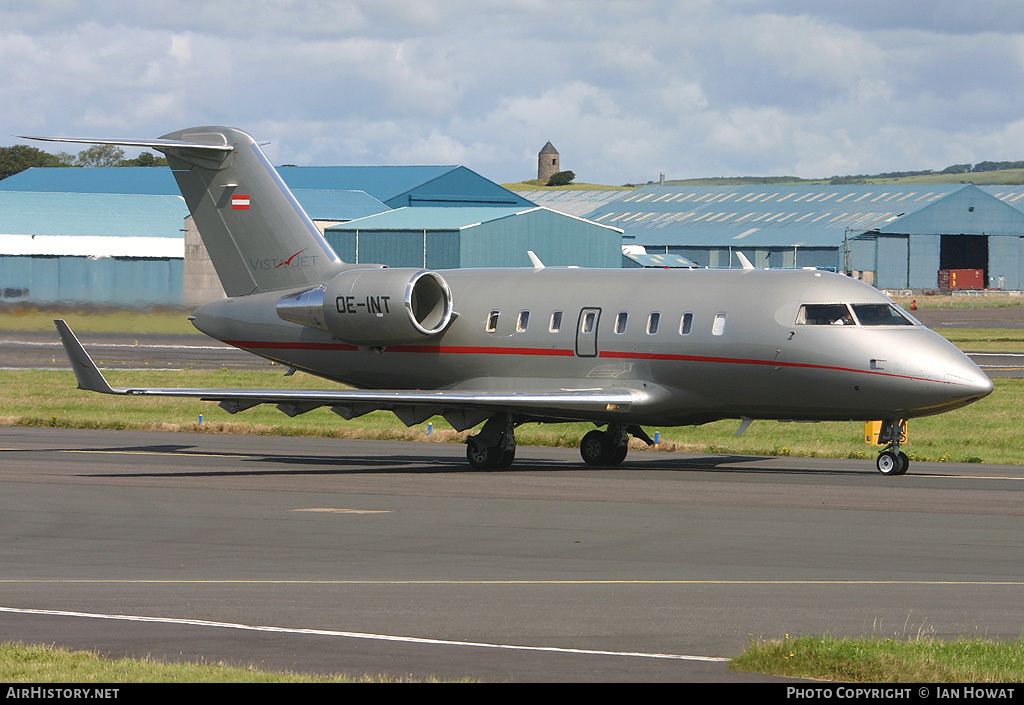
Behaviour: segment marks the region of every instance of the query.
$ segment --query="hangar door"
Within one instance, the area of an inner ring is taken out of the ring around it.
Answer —
[[[983,269],[983,282],[988,282],[989,248],[989,237],[984,235],[941,235],[940,269]]]

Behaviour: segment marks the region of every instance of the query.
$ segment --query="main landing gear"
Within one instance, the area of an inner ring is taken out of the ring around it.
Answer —
[[[515,458],[516,444],[514,433],[516,422],[510,414],[499,414],[490,418],[483,426],[480,433],[467,439],[467,460],[472,467],[479,470],[502,469],[510,467]],[[624,462],[628,449],[628,437],[632,435],[653,446],[653,440],[637,425],[609,424],[606,431],[594,430],[586,434],[580,443],[580,454],[587,464],[597,466],[616,466]]]
[[[499,414],[490,418],[484,425],[480,433],[467,439],[467,459],[473,468],[483,470],[508,468],[514,460],[516,447],[514,435],[515,424],[510,414]]]
[[[876,467],[884,475],[902,475],[906,473],[909,467],[910,461],[907,455],[900,450],[900,445],[906,438],[905,430],[906,426],[904,420],[884,420],[879,435],[879,442],[889,442],[888,448],[880,453],[876,462]]]
[[[628,452],[628,436],[632,435],[643,440],[650,446],[654,443],[639,426],[633,425],[627,427],[620,424],[609,424],[606,431],[593,430],[587,433],[583,438],[580,444],[580,452],[583,459],[587,464],[597,466],[617,466],[623,462]]]

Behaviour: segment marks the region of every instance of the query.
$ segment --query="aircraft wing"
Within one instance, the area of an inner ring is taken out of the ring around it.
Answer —
[[[232,414],[260,404],[276,404],[279,409],[291,417],[326,405],[347,420],[377,410],[389,410],[410,426],[440,414],[457,430],[471,428],[499,411],[552,420],[592,420],[602,416],[615,417],[652,402],[657,389],[643,390],[621,387],[598,387],[528,391],[452,389],[420,390],[371,390],[349,389],[326,390],[179,388],[115,388],[110,385],[64,320],[54,320],[80,389],[116,395],[188,397],[220,402],[220,406]]]

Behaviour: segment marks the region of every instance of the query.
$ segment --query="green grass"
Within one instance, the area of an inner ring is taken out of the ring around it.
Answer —
[[[778,640],[753,642],[746,652],[731,662],[730,666],[735,670],[781,676],[851,683],[1024,683],[1024,642],[1003,643],[980,639],[961,639],[942,641],[924,638],[904,639],[851,639],[805,636],[793,638],[788,637]]]
[[[95,684],[103,689],[117,684],[136,683],[341,683],[396,682],[393,678],[367,675],[356,677],[345,675],[322,676],[270,671],[251,667],[240,667],[217,663],[166,663],[152,659],[106,658],[92,652],[68,650],[46,646],[5,643],[0,645],[0,683],[72,683],[82,685]],[[103,697],[117,698],[112,692]]]
[[[583,183],[576,183],[560,186],[548,186],[543,182],[539,180],[528,180],[520,182],[501,184],[505,188],[514,191],[539,190],[619,190],[627,188],[635,188],[631,186],[619,186],[595,184]]]
[[[70,321],[76,333],[88,333],[165,334],[169,335],[186,334],[202,335],[188,320],[191,310],[176,308],[144,310],[99,309],[73,310],[27,307],[3,306],[0,310],[0,330],[9,331],[43,332],[55,331],[53,319],[64,318]]]
[[[1024,352],[1024,329],[976,329],[934,328],[935,331],[964,351],[977,352]]]
[[[862,178],[864,184],[945,184],[970,183],[982,185],[1020,185],[1024,179],[1024,169],[1006,169],[983,172],[975,172],[959,174],[945,174],[937,173],[898,177],[867,176]],[[797,184],[808,185],[829,184],[832,178],[807,179],[791,176],[770,176],[764,177],[744,176],[742,177],[706,177],[666,181],[670,185],[716,185]]]
[[[462,441],[470,432],[456,433],[441,417],[432,418],[433,432],[428,435],[428,421],[408,429],[389,412],[375,412],[347,422],[323,407],[291,419],[267,404],[231,416],[215,404],[192,399],[110,396],[77,390],[71,371],[0,370],[0,388],[5,396],[0,425],[211,432],[274,435],[366,438],[453,442]],[[941,415],[910,420],[905,450],[912,460],[1024,464],[1019,442],[1007,429],[1024,428],[1024,380],[998,378],[994,394],[966,408]],[[753,455],[874,459],[879,448],[863,443],[863,423],[830,422],[811,425],[758,421],[740,438],[735,437],[738,421],[722,421],[695,427],[645,429],[651,437],[660,432],[660,444],[656,450]],[[289,377],[272,370],[237,371],[155,370],[151,371],[108,371],[107,376],[113,386],[227,387],[266,388],[327,388],[329,383],[301,372]],[[517,441],[524,445],[575,447],[592,425],[583,423],[550,425],[530,423],[518,428]],[[630,445],[636,450],[650,450],[634,438]]]

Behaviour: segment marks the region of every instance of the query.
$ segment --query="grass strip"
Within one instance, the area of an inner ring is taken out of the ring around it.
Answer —
[[[152,659],[106,658],[94,652],[69,650],[49,646],[0,643],[0,683],[63,683],[86,684],[167,683],[366,683],[399,682],[399,679],[386,676],[363,675],[355,677],[344,674],[325,676],[264,670],[252,666],[246,667],[217,663],[169,663]]]
[[[0,370],[0,386],[4,395],[0,425],[172,431],[456,442],[461,442],[470,432],[456,432],[439,416],[409,429],[389,412],[375,412],[347,422],[323,407],[291,419],[271,405],[262,405],[232,416],[215,404],[194,399],[110,396],[77,390],[71,371],[23,370]],[[971,406],[945,414],[910,420],[908,431],[909,442],[903,447],[913,461],[944,461],[978,463],[1023,464],[1024,455],[1018,439],[1006,430],[1024,427],[1024,379],[997,379],[995,393]],[[758,421],[740,438],[735,437],[739,422],[729,420],[691,427],[645,429],[653,439],[657,433],[660,443],[654,450],[632,438],[632,449],[763,456],[788,456],[874,459],[880,448],[864,443],[863,423],[843,422],[801,424]],[[156,370],[148,371],[107,371],[108,378],[113,386],[284,388],[328,388],[327,381],[301,373],[286,377],[274,370]],[[523,445],[574,447],[593,424],[529,424],[518,427],[516,440]]]
[[[895,639],[868,638],[852,639],[829,636],[803,636],[792,638],[787,635],[783,639],[753,641],[747,651],[732,661],[729,666],[735,670],[780,676],[855,683],[1024,683],[1024,642],[998,642],[976,638],[964,638],[942,641],[929,638]]]

